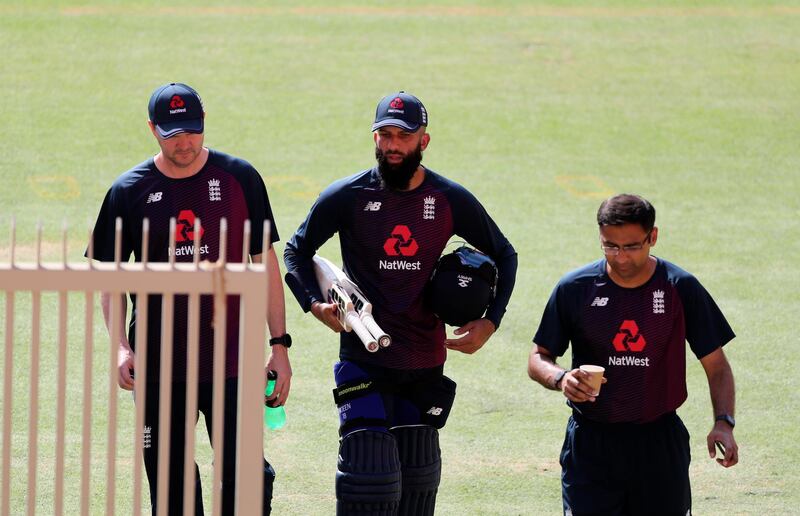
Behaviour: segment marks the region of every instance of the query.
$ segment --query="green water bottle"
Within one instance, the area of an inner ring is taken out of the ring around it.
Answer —
[[[266,404],[266,397],[271,396],[274,391],[277,376],[277,372],[273,370],[269,370],[267,378],[267,383],[265,391],[264,423],[269,429],[274,430],[280,429],[285,425],[286,419],[286,414],[283,406],[271,407]]]

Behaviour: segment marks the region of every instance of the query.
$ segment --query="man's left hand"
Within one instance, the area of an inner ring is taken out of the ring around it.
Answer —
[[[291,384],[292,370],[288,356],[288,352],[287,348],[280,344],[276,344],[270,347],[271,351],[269,358],[265,367],[265,377],[270,370],[276,371],[277,377],[274,389],[272,395],[266,400],[273,401],[274,406],[280,406],[285,404],[288,398]]]
[[[716,457],[716,461],[723,467],[728,468],[733,466],[738,463],[738,446],[733,435],[733,430],[725,421],[717,421],[712,430],[707,437],[707,443],[709,455],[712,459]],[[715,443],[718,441],[721,443],[725,451],[724,456],[718,457]]]
[[[481,348],[496,330],[494,323],[484,317],[470,322],[459,328],[454,331],[454,335],[465,335],[457,339],[445,339],[445,346],[449,349],[468,354],[473,354]]]

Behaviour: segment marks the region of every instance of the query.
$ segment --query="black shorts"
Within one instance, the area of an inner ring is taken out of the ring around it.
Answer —
[[[622,423],[606,424],[590,421],[575,412],[569,419],[561,454],[563,507],[565,515],[666,515],[685,516],[691,514],[691,492],[689,478],[690,451],[688,430],[674,411],[651,423],[641,424]]]

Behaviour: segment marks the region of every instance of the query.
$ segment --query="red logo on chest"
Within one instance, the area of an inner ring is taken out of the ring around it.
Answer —
[[[416,240],[412,238],[411,232],[407,225],[397,225],[392,231],[391,236],[384,244],[383,248],[388,256],[414,256],[419,249],[419,245],[417,244]]]
[[[181,210],[176,221],[175,242],[194,241],[194,228],[196,216],[192,210]],[[199,237],[202,238],[204,231],[201,225],[200,229],[200,233]]]
[[[613,341],[613,345],[616,351],[621,352],[627,351],[642,352],[646,345],[646,341],[643,335],[639,333],[639,328],[636,322],[632,320],[624,320],[620,328]]]

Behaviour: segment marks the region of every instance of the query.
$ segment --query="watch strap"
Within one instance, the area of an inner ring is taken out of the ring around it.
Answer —
[[[736,427],[735,426],[735,420],[732,415],[726,414],[720,414],[722,415],[717,415],[715,418],[715,422],[719,421],[723,421],[727,423],[732,428]]]
[[[560,390],[559,384],[567,373],[567,370],[562,370],[554,376],[554,381],[553,386],[555,390]]]
[[[278,344],[282,345],[287,348],[291,347],[292,341],[290,334],[286,333],[286,334],[276,337],[269,339],[269,345],[272,346]]]

